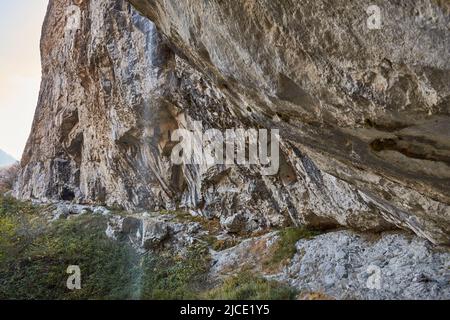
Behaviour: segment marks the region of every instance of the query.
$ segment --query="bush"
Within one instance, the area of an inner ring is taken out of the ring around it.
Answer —
[[[187,255],[183,257],[174,257],[168,254],[159,256],[151,255],[147,256],[144,260],[144,265],[141,298],[154,300],[171,299],[181,300],[188,299],[197,299],[202,291],[206,288],[207,275],[210,265],[210,258],[208,250],[204,245],[195,245],[188,249]]]
[[[4,167],[0,168],[0,193],[4,193],[8,191],[13,190],[12,189],[17,178],[18,172],[20,167],[18,163],[15,164],[7,167]]]
[[[106,219],[101,216],[86,215],[67,220],[58,221],[49,225],[45,228],[34,226],[22,216],[9,213],[0,216],[1,249],[3,254],[0,258],[0,299],[127,299],[132,298],[135,291],[134,278],[138,264],[138,257],[134,250],[130,247],[107,238],[104,231],[106,227]],[[68,275],[65,271],[69,265],[79,265],[81,270],[82,289],[71,291],[67,289],[66,282]],[[24,229],[24,223],[28,224],[26,234],[19,231]]]
[[[29,202],[20,201],[12,197],[0,195],[0,216],[15,216],[20,219],[21,218],[29,218],[30,215],[34,215],[37,213],[37,209]]]

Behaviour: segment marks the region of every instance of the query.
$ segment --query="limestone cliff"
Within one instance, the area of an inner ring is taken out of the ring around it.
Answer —
[[[448,3],[444,1],[310,1],[200,1],[120,0],[51,0],[43,28],[41,46],[43,74],[40,95],[32,131],[21,164],[22,168],[14,193],[21,198],[55,199],[122,206],[128,209],[145,208],[153,210],[183,207],[203,216],[220,218],[224,228],[239,220],[238,227],[250,231],[289,224],[304,224],[324,227],[343,226],[365,231],[377,231],[403,227],[435,243],[450,244],[450,16]],[[259,167],[172,165],[170,135],[176,128],[191,128],[195,120],[202,121],[204,128],[258,128],[281,129],[281,167],[276,176],[262,176]],[[373,2],[381,8],[382,26],[377,30],[367,29],[367,9]]]

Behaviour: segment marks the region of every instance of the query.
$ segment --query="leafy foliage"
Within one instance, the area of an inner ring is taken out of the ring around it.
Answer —
[[[141,295],[142,299],[196,299],[205,288],[206,282],[206,277],[210,263],[208,250],[205,246],[197,245],[189,249],[187,255],[183,257],[173,257],[169,255],[155,256],[146,256],[144,263],[144,272]]]
[[[106,237],[104,231],[106,227],[105,217],[100,216],[86,215],[67,220],[61,220],[50,224],[44,229],[35,226],[23,215],[14,215],[12,210],[21,210],[22,204],[14,204],[11,199],[1,202],[0,230],[2,238],[0,260],[0,299],[109,299],[130,298],[135,290],[134,276],[136,272],[138,257],[132,248],[124,244],[118,243]],[[67,275],[66,270],[69,265],[79,265],[82,273],[82,289],[71,291],[66,288]]]
[[[0,193],[3,193],[8,191],[12,189],[18,173],[19,168],[19,164],[18,163],[5,167],[0,167]]]

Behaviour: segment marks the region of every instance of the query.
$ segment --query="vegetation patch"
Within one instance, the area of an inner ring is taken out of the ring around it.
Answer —
[[[130,247],[107,238],[105,234],[106,218],[102,216],[86,215],[79,216],[66,220],[61,220],[45,225],[41,221],[33,223],[30,212],[37,213],[38,209],[26,204],[10,199],[0,198],[0,228],[2,235],[0,269],[0,299],[123,299],[132,298],[135,291],[134,278],[137,273],[138,257],[134,250]],[[82,290],[67,290],[66,282],[69,275],[66,272],[68,265],[78,265],[81,270]],[[28,214],[22,212],[30,210]]]
[[[209,291],[205,296],[207,299],[228,300],[291,300],[296,299],[298,292],[289,286],[274,281],[270,281],[254,275],[249,271],[243,271],[234,276],[227,279],[222,283],[222,285]]]
[[[209,250],[211,242],[216,250],[222,250],[234,245],[233,239],[222,242],[216,239],[195,244],[179,255],[167,252],[139,254],[128,243],[110,239],[106,236],[107,216],[91,214],[75,215],[52,222],[48,222],[47,207],[37,207],[27,202],[21,202],[11,198],[0,196],[0,299],[196,299],[200,298],[213,299],[294,299],[296,292],[287,286],[258,277],[248,272],[243,272],[226,280],[213,290],[207,278],[208,272],[211,264]],[[283,253],[274,254],[274,261],[282,261],[283,257],[292,255],[295,251],[286,251],[286,243],[293,247],[297,239],[313,234],[286,229],[281,233],[280,242],[277,246]],[[69,290],[66,285],[69,275],[65,272],[70,264],[80,266],[81,276],[81,290]],[[215,232],[219,229],[218,221],[178,214],[178,218],[203,223],[204,228]]]
[[[207,247],[198,244],[191,247],[185,256],[173,256],[169,254],[163,254],[158,256],[152,255],[146,256],[143,261],[144,267],[142,281],[142,290],[140,294],[140,298],[153,300],[172,299],[180,300],[189,299],[196,299],[200,297],[201,292],[207,289],[207,275],[210,265],[210,257]]]
[[[112,240],[106,236],[107,217],[100,215],[86,214],[58,220],[50,223],[39,216],[41,208],[10,198],[0,197],[0,299],[194,299],[199,295],[206,283],[206,275],[209,268],[209,252],[205,246],[197,245],[189,248],[184,256],[172,256],[167,253],[139,255],[128,243]],[[81,272],[81,290],[67,290],[66,282],[69,275],[66,271],[69,265],[79,265]]]
[[[2,194],[9,191],[13,188],[14,181],[16,180],[19,168],[20,167],[18,163],[8,166],[4,167],[0,167],[0,194]]]
[[[284,229],[279,232],[279,238],[276,244],[273,245],[271,249],[271,253],[264,263],[264,267],[266,271],[275,271],[288,264],[296,252],[296,243],[301,239],[310,239],[320,234],[321,232],[316,230],[312,230],[304,227],[290,227]]]
[[[321,292],[310,292],[308,293],[303,293],[298,295],[297,298],[299,300],[335,300],[333,297],[328,295]]]
[[[205,238],[205,239],[212,249],[216,251],[222,251],[235,246],[241,241],[236,238],[219,239],[215,236],[214,235],[210,235]]]

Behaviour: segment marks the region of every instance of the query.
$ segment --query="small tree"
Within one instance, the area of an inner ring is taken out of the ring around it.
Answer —
[[[0,168],[0,193],[4,193],[8,191],[12,190],[13,186],[18,174],[19,168],[20,168],[19,163],[18,163],[5,167]]]

